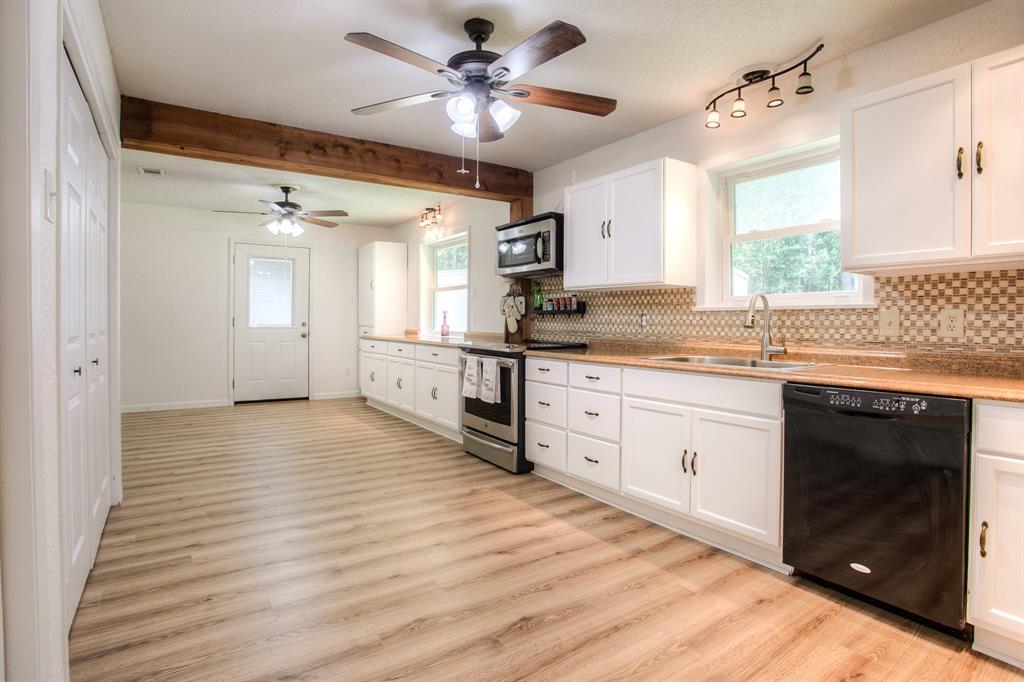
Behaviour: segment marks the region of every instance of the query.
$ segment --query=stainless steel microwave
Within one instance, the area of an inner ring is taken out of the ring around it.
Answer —
[[[563,265],[563,245],[562,240],[563,214],[550,212],[497,227],[497,258],[496,275],[508,277],[537,277],[561,272]]]

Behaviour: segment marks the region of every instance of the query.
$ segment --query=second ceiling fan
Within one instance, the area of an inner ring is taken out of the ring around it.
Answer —
[[[389,56],[447,79],[458,90],[439,90],[401,98],[353,109],[357,115],[373,114],[437,100],[447,100],[446,111],[453,122],[452,130],[463,137],[479,137],[480,142],[498,141],[521,114],[506,103],[503,98],[513,98],[528,103],[554,107],[599,116],[606,116],[615,110],[617,103],[614,99],[524,84],[509,85],[534,68],[584,43],[586,39],[577,27],[561,21],[553,22],[503,55],[481,48],[494,30],[494,24],[486,19],[474,18],[465,22],[464,28],[476,48],[455,54],[444,64],[368,33],[348,33],[345,40]]]

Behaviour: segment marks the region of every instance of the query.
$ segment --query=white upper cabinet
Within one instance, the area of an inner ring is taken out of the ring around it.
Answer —
[[[849,271],[869,271],[908,265],[956,263],[970,258],[971,137],[970,65],[963,65],[845,103],[841,117],[842,219],[842,269]]]
[[[371,242],[360,246],[358,253],[358,323],[361,335],[403,335],[406,327],[407,276],[407,244],[399,242]]]
[[[1024,131],[1024,45],[1013,49],[852,100],[841,108],[842,198],[842,269],[861,273],[926,272],[1024,264]]]
[[[564,244],[565,252],[564,281],[567,289],[656,286],[695,286],[697,250],[697,190],[695,166],[674,159],[662,158],[647,163],[567,187],[564,196],[565,224]]]
[[[973,131],[974,143],[971,157],[973,176],[973,254],[978,257],[1015,255],[1019,258],[1024,251],[1024,45],[974,62],[972,66]]]

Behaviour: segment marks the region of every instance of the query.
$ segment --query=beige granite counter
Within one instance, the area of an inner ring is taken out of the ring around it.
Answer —
[[[390,342],[399,342],[443,346],[457,346],[471,340],[488,341],[502,341],[502,334],[486,332],[468,332],[463,335],[453,335],[446,337],[438,335],[431,335],[408,332],[404,335],[368,335],[359,337],[363,339]]]
[[[661,355],[708,355],[758,358],[758,348],[729,344],[699,346],[679,344],[595,342],[586,351],[528,351],[527,356],[676,371],[704,373],[779,381],[875,390],[884,390],[966,398],[1024,402],[1024,356],[979,356],[960,354],[938,357],[934,354],[881,353],[811,348],[792,348],[785,356],[775,356],[774,360],[816,363],[813,367],[786,370],[691,364],[649,359]]]

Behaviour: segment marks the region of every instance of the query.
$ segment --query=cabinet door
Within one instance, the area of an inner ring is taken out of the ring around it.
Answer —
[[[971,106],[970,65],[963,65],[845,103],[841,113],[842,235],[843,269],[870,271],[941,262],[965,261],[971,254]],[[962,177],[958,177],[957,162],[959,152]]]
[[[577,288],[589,286],[599,286],[607,284],[606,191],[605,177],[594,179],[565,189],[564,206],[565,213],[564,228],[564,283],[566,288]]]
[[[415,363],[415,410],[417,415],[427,419],[433,419],[435,414],[435,365],[427,363]]]
[[[373,289],[374,271],[374,248],[372,244],[361,246],[358,252],[358,326],[372,326],[374,322],[374,293]]]
[[[435,371],[435,401],[433,414],[435,421],[442,425],[455,429],[460,429],[461,404],[460,375],[459,367],[445,366],[438,365]]]
[[[608,221],[606,228],[608,247],[608,283],[629,285],[663,281],[663,162],[658,160],[609,175],[607,179]]]
[[[693,409],[692,455],[690,462],[691,484],[690,514],[704,522],[773,546],[778,546],[781,510],[781,429],[779,421],[699,409]]]
[[[690,484],[689,465],[692,419],[692,409],[672,404],[624,397],[622,421],[622,493],[674,511],[688,514],[690,507]]]
[[[969,621],[973,624],[990,628],[1018,641],[1024,641],[1024,459],[980,453],[975,453],[972,480],[972,510],[968,540],[970,562],[969,593]],[[981,557],[981,538],[984,531],[985,557]]]
[[[371,396],[380,401],[388,401],[388,362],[386,356],[380,355],[371,355]]]
[[[972,63],[972,72],[974,145],[971,156],[971,166],[973,171],[972,222],[973,256],[1009,255],[1024,258],[1024,161],[1024,49],[1023,45]]]
[[[373,382],[371,376],[373,372],[372,360],[370,354],[366,353],[359,353],[359,386],[361,394],[366,397],[372,397],[372,386]]]

